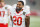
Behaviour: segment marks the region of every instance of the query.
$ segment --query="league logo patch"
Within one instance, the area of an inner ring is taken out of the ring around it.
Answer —
[[[23,12],[23,14],[24,16],[26,12]]]

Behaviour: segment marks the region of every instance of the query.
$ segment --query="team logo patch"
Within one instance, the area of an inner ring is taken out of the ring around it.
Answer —
[[[26,12],[23,12],[23,14],[24,16]]]

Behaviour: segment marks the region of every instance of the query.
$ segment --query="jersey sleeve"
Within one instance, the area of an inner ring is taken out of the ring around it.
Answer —
[[[24,10],[25,12],[25,16],[30,16],[30,7],[28,6],[26,6]]]
[[[13,9],[14,7],[15,9],[17,4],[12,5]]]
[[[16,5],[18,4],[14,4],[12,7],[11,15],[13,15],[14,11],[15,13]]]
[[[8,12],[10,16],[12,13],[12,8],[13,10],[12,6],[8,5]]]
[[[12,17],[13,10],[12,6],[9,10],[10,10],[10,14]]]

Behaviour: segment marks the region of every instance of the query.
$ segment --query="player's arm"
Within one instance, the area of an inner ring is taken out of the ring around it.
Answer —
[[[25,23],[26,27],[29,27],[30,23],[30,7],[28,6],[26,6],[27,10],[26,9],[26,14]]]
[[[12,16],[10,16],[11,22],[12,20]]]
[[[29,27],[30,21],[30,16],[26,16],[25,21],[25,23],[26,27]]]
[[[12,22],[12,8],[13,10],[12,6],[8,7],[10,8],[9,11],[9,15]]]

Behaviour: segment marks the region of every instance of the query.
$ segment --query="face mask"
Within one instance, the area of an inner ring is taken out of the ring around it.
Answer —
[[[23,8],[16,7],[16,11],[18,12]]]

